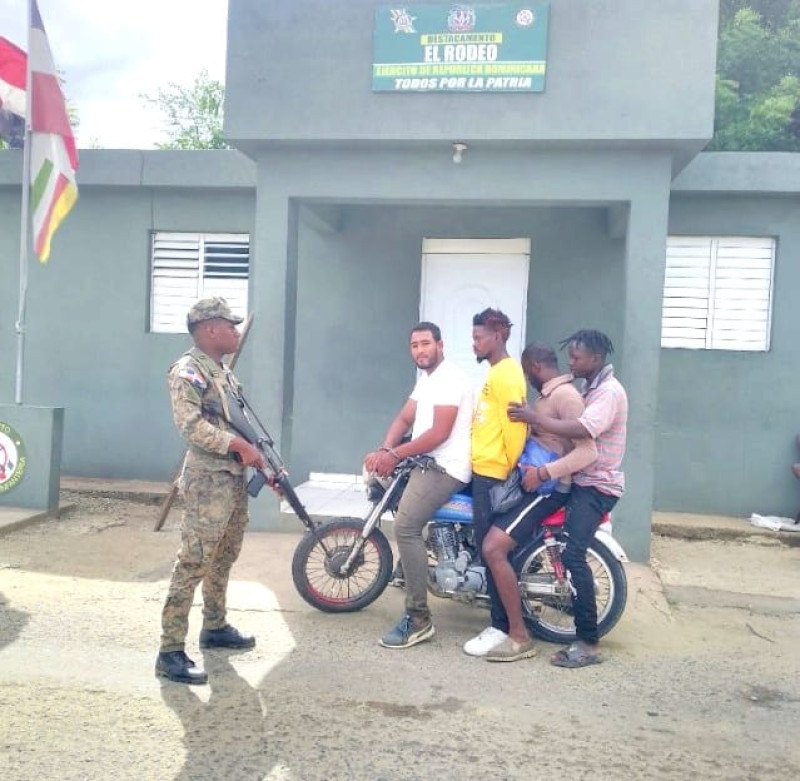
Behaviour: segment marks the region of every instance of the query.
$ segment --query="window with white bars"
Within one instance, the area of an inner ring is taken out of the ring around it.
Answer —
[[[227,300],[234,314],[245,317],[247,312],[250,250],[249,234],[176,233],[154,232],[152,238],[152,262],[150,328],[152,332],[171,333],[186,332],[186,315],[189,309],[198,299],[217,296],[222,296]]]
[[[769,351],[770,341],[775,239],[759,237],[705,237],[673,236],[668,238],[663,305],[661,346],[667,348],[712,349],[743,351]]]

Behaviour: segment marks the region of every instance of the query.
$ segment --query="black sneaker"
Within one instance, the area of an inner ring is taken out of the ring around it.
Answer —
[[[212,630],[204,629],[201,631],[199,642],[200,647],[204,649],[213,648],[243,649],[253,648],[256,643],[255,638],[251,636],[244,636],[236,629],[230,625],[225,625],[224,627]]]
[[[425,624],[420,627],[415,626],[412,616],[407,614],[379,640],[380,645],[387,648],[407,648],[428,640],[434,636],[435,630],[432,620],[428,618]]]
[[[207,673],[199,667],[182,651],[159,652],[155,667],[155,673],[157,677],[163,677],[175,682],[191,684],[206,684],[208,679]]]

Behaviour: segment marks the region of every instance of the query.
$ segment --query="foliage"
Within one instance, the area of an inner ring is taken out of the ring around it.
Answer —
[[[717,72],[715,133],[708,150],[800,151],[800,16],[800,0],[722,0],[720,12],[720,28]]]
[[[721,0],[716,91],[715,133],[708,150],[727,150],[800,151],[800,0]],[[171,140],[158,146],[163,149],[206,149],[226,147],[222,134],[222,118],[224,85],[209,78],[208,73],[202,70],[190,87],[172,83],[147,100],[157,105],[167,116]]]
[[[800,151],[800,0],[721,0],[716,89],[715,133],[708,150]],[[189,86],[171,82],[154,96],[141,96],[165,113],[169,140],[156,146],[162,149],[214,149],[227,148],[222,132],[224,84],[213,80],[204,69]],[[73,107],[68,106],[73,128],[77,127],[78,119]],[[0,149],[6,143],[0,138]]]
[[[227,148],[222,132],[224,86],[221,82],[211,79],[207,71],[202,70],[192,84],[187,86],[171,82],[164,88],[160,88],[155,96],[143,96],[146,100],[159,108],[166,116],[169,141],[155,145],[160,149],[218,149]]]
[[[737,12],[745,8],[750,8],[762,17],[766,26],[772,29],[776,29],[784,25],[791,16],[792,12],[796,10],[797,0],[722,0],[720,7],[720,25],[722,29],[730,24]]]

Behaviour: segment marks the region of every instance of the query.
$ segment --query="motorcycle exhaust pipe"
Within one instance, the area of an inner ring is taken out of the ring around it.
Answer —
[[[558,580],[550,577],[539,579],[534,576],[529,576],[522,579],[519,584],[520,590],[523,596],[539,597],[544,596],[551,596],[563,598],[571,596],[571,587],[567,579]]]

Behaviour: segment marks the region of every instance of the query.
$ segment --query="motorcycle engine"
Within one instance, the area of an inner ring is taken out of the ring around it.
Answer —
[[[486,571],[484,565],[472,565],[473,555],[468,547],[464,545],[463,534],[452,524],[430,524],[428,535],[428,545],[436,557],[438,563],[429,569],[432,588],[442,594],[470,596],[486,593]]]

